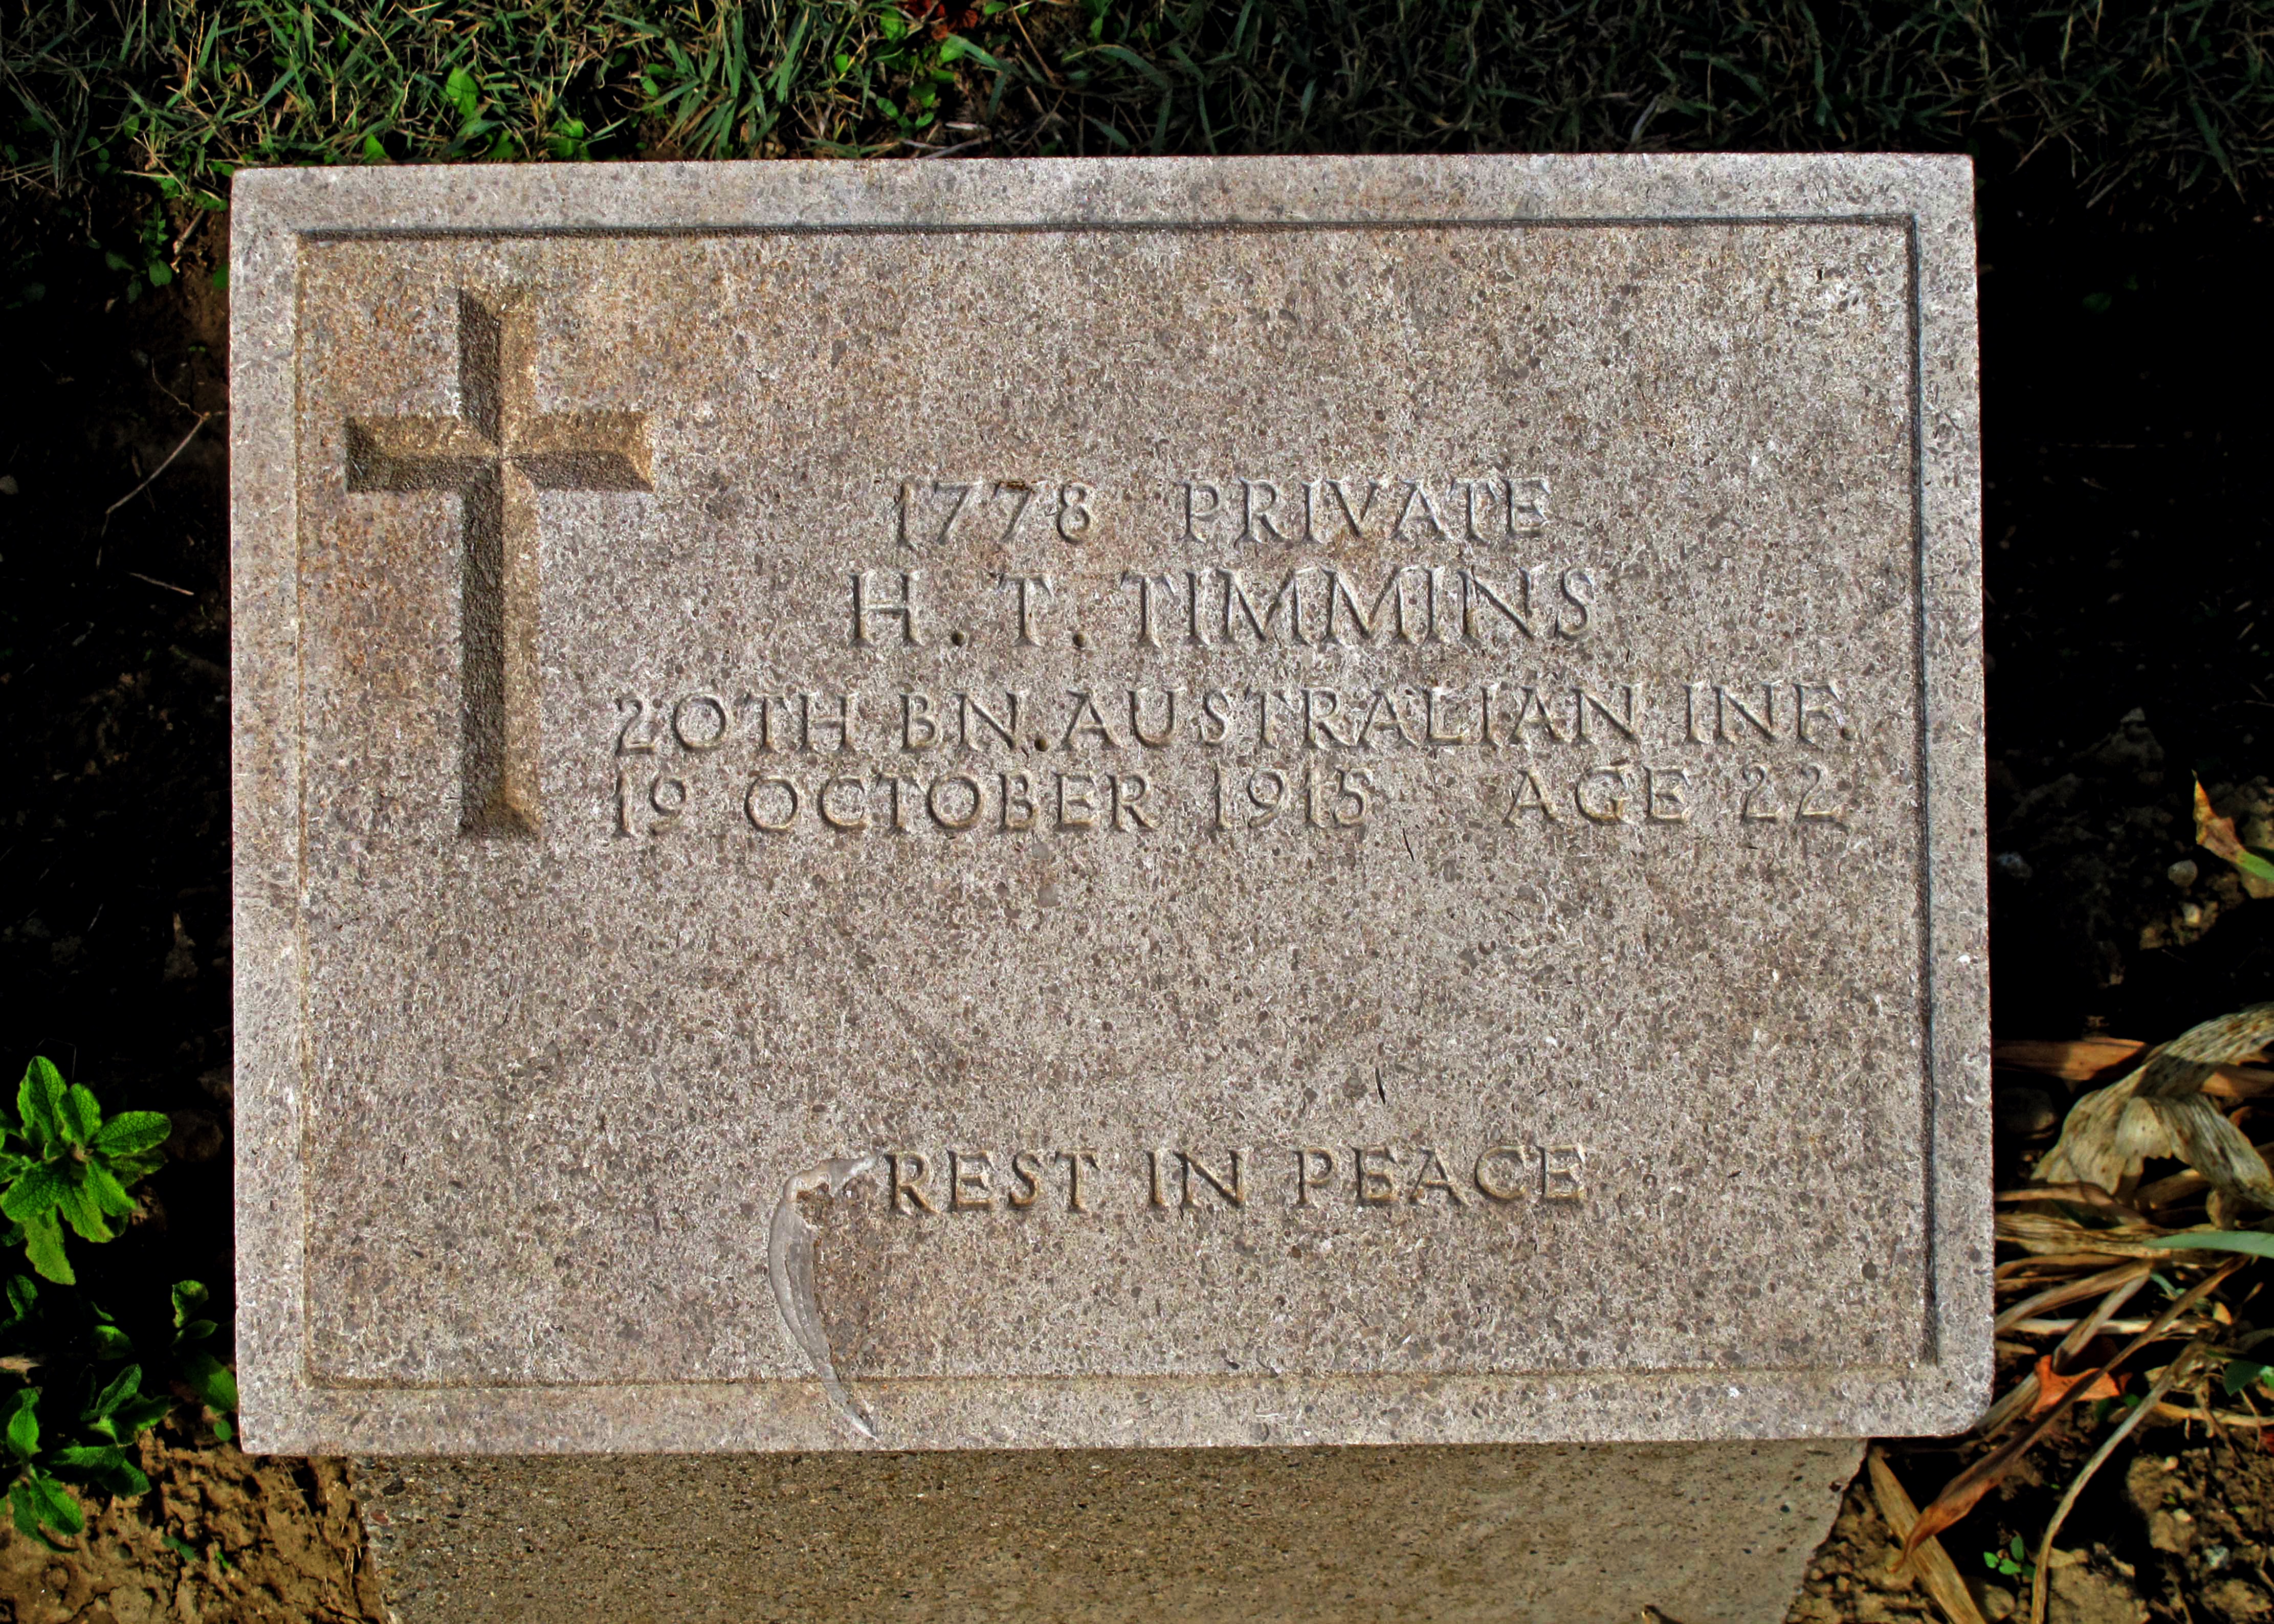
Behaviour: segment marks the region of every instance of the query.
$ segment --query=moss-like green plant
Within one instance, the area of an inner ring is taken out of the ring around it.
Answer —
[[[135,1206],[126,1189],[163,1162],[158,1147],[170,1132],[170,1121],[160,1112],[125,1112],[105,1120],[93,1092],[81,1085],[68,1085],[46,1057],[33,1058],[19,1086],[16,1116],[0,1104],[0,1212],[12,1225],[1,1245],[20,1244],[37,1274],[56,1283],[75,1284],[62,1232],[64,1223],[89,1243],[107,1241],[114,1236],[109,1220],[130,1217]]]

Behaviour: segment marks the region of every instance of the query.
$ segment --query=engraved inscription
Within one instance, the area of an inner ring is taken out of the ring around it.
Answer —
[[[737,822],[754,837],[1204,834],[1228,840],[1299,829],[1330,838],[1378,825],[1388,809],[1445,799],[1444,766],[1472,762],[1491,823],[1510,831],[1844,826],[1858,802],[1852,686],[1833,673],[1638,675],[1615,664],[1638,658],[1606,582],[1591,566],[1557,559],[1549,476],[1500,471],[1458,477],[1237,474],[1168,479],[1143,492],[1039,470],[900,477],[891,487],[888,560],[847,560],[834,598],[804,604],[872,681],[715,679],[692,690],[618,696],[611,805],[616,835],[632,838]],[[1110,523],[1122,535],[1120,567],[1090,570],[1073,551]],[[1126,557],[1148,536],[1171,551],[1151,564]],[[900,673],[921,665],[946,679],[915,687]],[[725,775],[691,771],[714,755]]]
[[[1032,509],[1037,523],[1047,510],[1047,523],[1059,541],[1075,546],[1089,539],[1096,522],[1094,487],[1079,480],[1047,481],[1014,477],[955,480],[907,478],[898,483],[892,510],[893,539],[899,548],[914,551],[942,551],[977,538],[1006,548],[1020,541]]]
[[[952,1146],[922,1150],[895,1147],[880,1151],[885,1210],[904,1219],[979,1213],[1103,1214],[1145,1212],[1208,1213],[1228,1216],[1274,1208],[1406,1211],[1419,1209],[1450,1218],[1538,1209],[1583,1211],[1600,1192],[1593,1184],[1600,1153],[1577,1142],[1541,1140],[1518,1134],[1473,1145],[1417,1143],[1149,1146],[1116,1154],[1067,1147]]]
[[[1849,752],[1857,714],[1840,680],[1773,679],[1733,684],[1591,680],[1555,684],[1513,675],[1482,681],[1283,688],[1151,686],[758,692],[728,684],[687,693],[618,695],[613,713],[614,829],[622,837],[665,833],[689,812],[739,819],[753,834],[1145,834],[1166,829],[1233,837],[1291,827],[1327,833],[1363,830],[1412,795],[1415,769],[1472,763],[1497,825],[1506,830],[1845,824],[1858,793]],[[1742,686],[1759,718],[1737,740],[1697,725],[1696,695]]]
[[[1598,581],[1584,568],[1514,564],[1498,570],[1415,560],[1370,568],[1306,560],[1276,573],[1220,567],[1122,570],[1117,579],[1125,590],[1108,639],[1119,646],[1157,650],[1166,646],[1236,649],[1433,644],[1490,647],[1516,643],[1577,643],[1588,636],[1597,604]],[[923,597],[924,569],[905,567],[849,571],[848,642],[855,648],[921,647],[936,639],[939,611]],[[1060,622],[1066,579],[1054,574],[1000,572],[993,577],[1007,641],[1016,647],[1091,646],[1092,635]],[[965,634],[948,638],[960,648]]]
[[[1617,605],[1594,568],[1556,559],[1548,476],[1496,472],[1461,477],[1237,474],[1172,479],[1133,494],[1050,471],[899,478],[891,488],[889,561],[847,561],[834,598],[804,605],[872,681],[742,680],[722,672],[702,688],[615,698],[612,816],[619,838],[738,823],[753,837],[1203,834],[1227,840],[1298,829],[1329,837],[1363,831],[1417,801],[1425,778],[1443,802],[1445,766],[1472,762],[1492,823],[1510,831],[1845,826],[1862,793],[1854,776],[1857,708],[1849,682],[1824,672],[1643,676],[1616,665]],[[1148,534],[1178,551],[1156,563],[1088,570],[1076,553],[1110,516],[1134,545]],[[945,660],[945,681],[914,687],[900,673]],[[1227,562],[1193,562],[1193,550],[1226,550]]]

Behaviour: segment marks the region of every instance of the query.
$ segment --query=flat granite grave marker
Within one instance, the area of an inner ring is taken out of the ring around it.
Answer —
[[[882,1552],[927,1550],[901,1477],[1025,1511],[954,1538],[960,1562],[1026,1562],[1032,1607],[1072,1616],[1075,1570],[1038,1553],[1083,1485],[1205,1470],[1284,1496],[1283,1459],[1493,1534],[1398,1571],[1449,1616],[1627,1616],[1642,1603],[1739,1618],[1796,1575],[1841,1471],[1828,1440],[1962,1426],[1986,1395],[1990,1349],[1971,172],[1960,159],[1728,156],[691,165],[242,173],[232,225],[240,1387],[250,1447],[384,1456],[644,1455],[607,1463],[403,1460],[374,1468],[373,1527],[413,1619],[621,1610],[623,1494],[677,1507],[827,1490]],[[812,1613],[809,1560],[756,1538],[638,1603],[659,1619]],[[1616,1567],[1621,1515],[1681,1527],[1753,1553],[1700,1570]],[[1357,1504],[1250,1531],[1283,1558],[1312,1538],[1367,1571]],[[1608,1542],[1600,1562],[1532,1600],[1483,1575]],[[1227,1557],[1226,1616],[1312,1606]],[[1282,1458],[1254,1445],[1401,1445]],[[704,1464],[687,1454],[848,1451]]]

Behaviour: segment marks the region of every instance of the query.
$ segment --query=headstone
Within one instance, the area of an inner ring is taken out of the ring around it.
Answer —
[[[1207,1469],[1267,1500],[1309,1480],[1353,1496],[1302,1525],[1362,1567],[1367,1493],[1514,1529],[1614,1573],[1556,1617],[1623,1616],[1679,1593],[1697,1617],[1758,1615],[1831,1515],[1824,1445],[1740,1443],[1956,1428],[1985,1397],[1990,1351],[1971,174],[1962,159],[1719,156],[611,166],[244,173],[233,212],[239,1364],[251,1447],[404,1457],[609,1453],[606,1493],[542,1492],[557,1537],[529,1539],[526,1485],[599,1482],[570,1462],[374,1464],[374,1528],[419,1617],[554,1615],[570,1546],[618,1577],[621,1494],[870,1497],[863,1534],[906,1554],[1023,1481],[1055,1485],[992,1537],[1034,1571],[1085,1466],[1126,1485]],[[1701,1580],[1614,1560],[1621,1515],[1660,1522],[1681,1503],[1762,1554]],[[804,1594],[821,1558],[749,1540],[655,1618],[735,1616],[722,1593]],[[1411,1595],[1468,1596],[1453,1555],[1517,1556],[1479,1534],[1399,1570]],[[934,1472],[938,1505],[895,1494]]]

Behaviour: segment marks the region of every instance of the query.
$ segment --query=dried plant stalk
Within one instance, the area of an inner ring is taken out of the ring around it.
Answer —
[[[2040,1184],[2089,1184],[2116,1194],[2135,1183],[2147,1159],[2161,1157],[2182,1161],[2208,1181],[2215,1221],[2245,1206],[2274,1210],[2274,1169],[2202,1090],[2222,1066],[2255,1056],[2274,1036],[2274,1004],[2269,1002],[2206,1022],[2149,1052],[2142,1064],[2113,1086],[2085,1094],[2073,1106],[2059,1139],[2035,1170]],[[2051,1237],[2029,1237],[2018,1230],[2012,1237],[2021,1244],[2049,1244]]]

